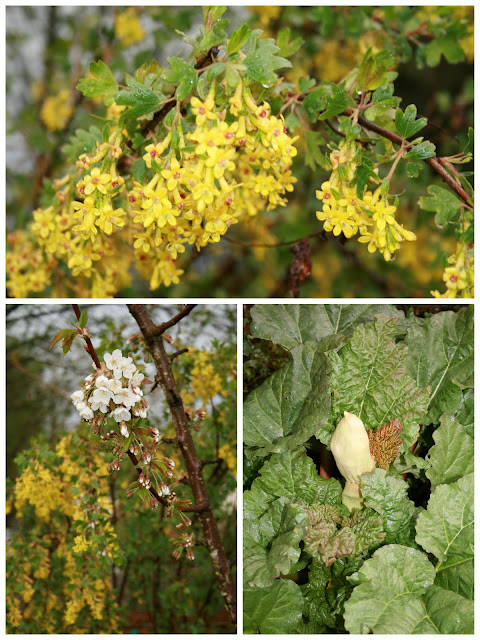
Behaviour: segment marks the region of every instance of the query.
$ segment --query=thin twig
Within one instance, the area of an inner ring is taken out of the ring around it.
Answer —
[[[425,159],[425,162],[431,166],[435,172],[439,174],[443,181],[447,183],[467,205],[470,203],[471,197],[456,181],[447,170],[443,167],[439,158],[435,157]],[[367,129],[387,139],[396,144],[401,145],[404,140],[401,136],[385,129],[374,123],[367,120],[363,117],[359,115],[358,120],[358,124]],[[347,109],[342,114],[349,116],[353,114],[353,109]],[[408,151],[414,148],[415,145],[407,144],[404,149]]]

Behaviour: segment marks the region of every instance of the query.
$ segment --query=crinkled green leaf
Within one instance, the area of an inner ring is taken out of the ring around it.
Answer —
[[[330,335],[351,332],[357,325],[372,322],[376,316],[380,314],[390,317],[403,317],[403,313],[397,310],[393,305],[375,304],[358,304],[353,305],[331,304],[326,305],[318,304],[280,304],[278,305],[255,305],[251,311],[252,323],[251,328],[252,336],[267,339],[288,349],[308,341],[318,341]]]
[[[330,352],[326,355],[332,364],[331,382],[332,398],[332,413],[330,422],[320,430],[316,437],[328,445],[339,418],[343,416],[345,410],[360,417],[367,428],[375,428],[387,423],[391,420],[399,420],[402,424],[402,437],[404,441],[404,449],[415,441],[419,423],[424,418],[429,396],[428,389],[417,387],[407,372],[405,364],[407,353],[406,347],[395,342],[396,331],[395,321],[380,315],[373,323],[360,326],[356,329],[353,336],[339,353]]]
[[[276,83],[278,78],[276,72],[277,69],[289,68],[293,65],[287,59],[276,55],[280,50],[272,38],[256,39],[255,48],[249,51],[242,64],[246,67],[248,77],[266,86],[270,86]]]
[[[427,211],[435,212],[435,224],[441,229],[451,222],[455,222],[461,209],[462,203],[456,195],[452,191],[436,185],[430,185],[427,190],[429,196],[422,196],[419,200],[419,207]]]
[[[283,368],[276,372],[248,396],[244,404],[244,442],[247,446],[246,457],[265,456],[273,452],[280,452],[295,449],[319,430],[322,425],[327,422],[330,409],[330,400],[329,383],[327,375],[329,369],[322,344],[310,342],[291,349],[292,358]]]
[[[451,411],[445,400],[451,389],[459,384],[469,387],[473,382],[473,305],[456,312],[448,311],[435,314],[423,323],[414,323],[408,330],[405,344],[408,348],[407,370],[418,387],[430,387],[428,402],[429,408],[428,421],[437,422],[442,412],[446,410]],[[457,393],[457,402],[459,398]]]
[[[467,433],[465,429],[453,416],[446,414],[441,417],[440,425],[433,434],[435,444],[429,451],[427,458],[431,462],[431,467],[426,473],[427,478],[431,481],[432,489],[441,484],[451,484],[460,478],[473,472],[474,467],[473,440]]]
[[[474,475],[470,474],[451,484],[443,484],[436,487],[429,500],[427,510],[418,517],[416,529],[417,533],[416,540],[428,553],[432,553],[439,561],[436,567],[437,575],[436,585],[446,588],[453,589],[462,596],[471,599],[473,595],[474,517]]]
[[[328,505],[312,505],[307,511],[310,522],[307,526],[304,538],[305,551],[315,558],[320,559],[325,566],[330,566],[340,558],[345,556],[354,557],[361,555],[380,544],[385,537],[382,518],[374,511],[370,509],[362,509],[347,517],[340,517],[340,510],[327,504]]]
[[[414,504],[407,497],[408,484],[403,479],[388,475],[385,470],[376,468],[371,472],[361,476],[361,490],[365,506],[371,508],[383,518],[383,530],[386,534],[384,542],[388,544],[394,542],[407,544],[413,542],[416,511]]]
[[[474,438],[474,390],[470,388],[463,390],[459,404],[455,406],[454,413],[454,417],[465,427],[466,431],[470,437]]]
[[[243,606],[244,612],[244,623],[243,627],[244,633],[251,634],[259,633],[266,634],[288,634],[299,623],[302,616],[303,597],[299,586],[290,580],[277,581],[270,588],[248,590],[244,592]]]
[[[290,502],[303,501],[307,504],[329,504],[333,506],[340,506],[342,489],[338,480],[332,478],[328,480],[320,476],[311,458],[307,456],[303,447],[295,451],[287,451],[281,454],[273,454],[265,463],[259,473],[259,477],[253,482],[251,490],[244,493],[244,519],[249,520],[255,520],[262,515],[270,502],[278,497],[288,498]]]
[[[160,100],[158,96],[146,86],[138,82],[133,77],[128,76],[126,82],[130,90],[122,90],[117,94],[115,99],[118,104],[131,107],[123,112],[119,121],[120,127],[124,124],[126,119],[135,119],[147,114],[154,112],[160,104]]]
[[[444,589],[437,585],[437,580],[434,585],[430,587],[422,597],[422,599],[425,609],[425,615],[424,619],[414,630],[414,634],[473,634],[474,630],[474,610],[473,601],[469,600],[454,592]]]
[[[406,139],[414,135],[427,125],[427,118],[422,118],[416,119],[417,115],[417,106],[411,104],[406,107],[404,112],[399,107],[396,111],[395,118],[395,125],[398,133],[402,138]]]
[[[262,588],[270,586],[279,575],[287,575],[300,556],[299,542],[303,537],[308,518],[302,509],[286,504],[285,499],[280,498],[271,503],[265,513],[256,520],[245,520],[243,541],[244,545],[243,571],[245,584]]]
[[[381,634],[406,634],[415,633],[415,629],[425,618],[425,611],[422,596],[435,580],[435,570],[424,553],[401,545],[387,545],[377,550],[372,557],[364,563],[356,575],[360,584],[354,588],[353,592],[345,607],[345,627],[352,634],[368,633]]]
[[[107,65],[101,59],[97,62],[91,62],[89,68],[91,74],[94,78],[84,78],[79,81],[77,88],[84,95],[89,98],[104,96],[104,104],[108,105],[112,103],[115,95],[118,90],[118,85],[112,73]]]
[[[177,57],[168,58],[169,67],[163,74],[163,78],[169,83],[178,85],[175,92],[175,98],[178,100],[184,100],[192,94],[196,86],[198,77],[197,72],[192,65],[188,64],[185,60]]]

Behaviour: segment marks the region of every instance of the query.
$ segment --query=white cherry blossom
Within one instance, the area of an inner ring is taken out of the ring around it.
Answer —
[[[137,372],[136,365],[133,363],[131,358],[125,358],[123,359],[122,368],[123,374],[125,378],[129,379],[133,377],[136,373]]]
[[[121,350],[115,349],[112,354],[106,353],[104,355],[104,360],[106,365],[109,370],[113,371],[114,377],[118,379],[122,377],[122,364],[124,359]]]
[[[111,415],[117,422],[128,421],[132,418],[130,413],[126,408],[122,407],[117,407],[111,414]]]
[[[94,414],[91,408],[89,407],[85,407],[80,413],[81,418],[84,420],[89,420],[93,419],[94,415]]]
[[[109,389],[109,379],[105,376],[101,375],[96,379],[95,386],[100,389],[103,388]]]
[[[94,391],[91,397],[91,402],[101,403],[107,405],[108,405],[113,396],[112,392],[106,388],[98,388],[94,390]]]
[[[109,380],[109,384],[108,387],[110,391],[114,394],[115,394],[119,393],[122,389],[122,384],[121,380],[115,379],[116,378]]]
[[[144,378],[144,374],[137,371],[130,379],[130,385],[132,388],[135,387],[139,387],[139,386],[142,382]]]
[[[76,390],[71,396],[71,398],[74,404],[78,403],[84,400],[84,395],[82,390]]]
[[[120,392],[114,395],[113,399],[116,404],[122,404],[126,407],[133,407],[137,403],[138,399],[136,395],[132,391],[130,388],[122,388]]]
[[[90,405],[92,410],[95,411],[99,411],[102,413],[106,413],[109,409],[108,405],[104,404],[100,402],[91,402]]]

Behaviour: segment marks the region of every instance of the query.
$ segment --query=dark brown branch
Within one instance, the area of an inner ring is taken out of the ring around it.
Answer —
[[[169,355],[170,360],[172,361],[177,357],[183,354],[183,353],[187,353],[189,350],[188,348],[184,348],[184,349],[179,350]]]
[[[425,162],[430,165],[435,172],[439,174],[443,181],[447,183],[467,205],[470,203],[471,197],[444,167],[443,167],[439,158],[425,158]],[[359,125],[387,139],[396,144],[401,145],[403,140],[400,136],[383,128],[376,124],[367,120],[363,117],[359,116],[357,121]],[[342,114],[349,116],[353,113],[353,109],[347,109]],[[415,146],[408,143],[405,147],[407,152]]]
[[[164,341],[155,338],[166,329],[180,320],[178,313],[172,320],[157,328],[151,319],[146,306],[137,304],[129,304],[128,308],[138,325],[143,335],[146,347],[151,353],[157,372],[157,377],[163,390],[175,427],[178,444],[185,462],[194,502],[202,528],[205,541],[210,554],[217,584],[232,622],[236,623],[236,591],[231,575],[229,563],[221,540],[216,521],[210,505],[204,480],[201,461],[197,454],[189,425],[189,421],[184,409],[182,399],[177,387],[172,368],[171,362],[165,349]],[[192,309],[184,309],[182,317],[188,314]],[[196,305],[188,305],[192,308]]]
[[[84,340],[85,340],[88,352],[92,358],[97,370],[101,369],[101,365],[99,361],[98,357],[91,341],[88,337],[84,336]],[[74,304],[72,306],[78,320],[80,319],[81,312],[78,305]]]
[[[152,336],[157,336],[161,335],[168,329],[173,326],[177,324],[181,319],[190,314],[197,305],[195,304],[188,304],[176,315],[168,321],[165,322],[159,325],[154,326],[152,332]],[[142,305],[128,305],[129,307],[132,306],[144,306]]]

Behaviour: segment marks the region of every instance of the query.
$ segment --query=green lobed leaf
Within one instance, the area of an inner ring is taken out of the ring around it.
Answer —
[[[395,340],[397,331],[395,319],[379,316],[374,323],[357,327],[352,337],[339,353],[330,352],[326,355],[332,365],[331,381],[332,399],[332,409],[330,421],[316,435],[325,445],[329,443],[339,417],[343,415],[345,410],[360,417],[367,428],[374,428],[387,423],[391,420],[399,420],[402,424],[403,449],[415,442],[418,423],[423,420],[428,404],[429,390],[417,386],[408,373],[406,367],[407,350],[405,345],[397,344]]]
[[[245,45],[249,38],[251,32],[251,28],[246,24],[242,24],[239,28],[233,32],[230,37],[227,49],[228,54],[231,55],[235,53],[241,49]]]
[[[276,38],[276,43],[279,48],[279,52],[280,56],[290,57],[299,50],[304,43],[303,39],[300,36],[292,40],[290,39],[291,35],[291,29],[287,27],[278,31]]]
[[[248,396],[244,404],[244,442],[247,446],[246,457],[265,456],[273,452],[277,453],[295,449],[319,430],[323,423],[327,422],[330,409],[329,381],[327,375],[329,368],[324,352],[326,345],[310,342],[292,349],[290,361],[283,368],[276,372]]]
[[[326,94],[328,90],[328,87],[319,87],[307,95],[303,101],[302,105],[308,117],[311,122],[316,122],[319,113],[323,107],[323,98]]]
[[[278,78],[275,70],[292,67],[291,63],[285,58],[278,56],[279,48],[271,38],[259,39],[255,41],[255,47],[248,52],[242,64],[246,67],[247,76],[251,79],[265,86],[270,86],[276,83]],[[256,34],[253,31],[251,35]]]
[[[307,130],[305,133],[306,148],[305,163],[313,171],[320,167],[324,167],[324,154],[320,146],[326,142],[321,132]],[[288,116],[286,122],[288,125]]]
[[[429,196],[422,196],[419,200],[419,207],[427,211],[435,212],[435,222],[438,227],[443,228],[448,224],[457,220],[462,204],[458,197],[449,190],[443,188],[435,185],[430,185],[427,190]]]
[[[441,484],[451,484],[460,478],[473,472],[474,467],[473,440],[467,433],[465,429],[452,415],[444,414],[440,420],[440,426],[432,433],[435,444],[429,451],[427,458],[431,462],[431,467],[426,473],[427,478],[431,481],[432,489]]]
[[[352,101],[350,97],[343,88],[333,83],[330,85],[331,89],[331,94],[327,94],[323,96],[322,101],[323,112],[319,115],[319,120],[325,120],[345,111],[350,106],[352,106]]]
[[[395,64],[395,57],[392,51],[383,50],[373,54],[370,48],[365,54],[361,62],[358,72],[358,85],[361,91],[368,91],[377,89],[383,85],[388,81],[388,77],[387,70]]]
[[[167,59],[169,67],[163,74],[163,79],[169,83],[178,85],[174,95],[177,100],[184,100],[192,94],[196,87],[198,76],[197,72],[192,65],[180,58],[173,56]]]
[[[245,590],[244,595],[244,633],[262,633],[287,634],[300,622],[302,615],[303,597],[299,586],[290,580],[276,581],[274,585],[265,589]]]
[[[383,519],[383,530],[386,534],[385,544],[396,542],[402,544],[407,544],[413,542],[414,534],[415,517],[417,511],[414,505],[407,497],[408,484],[401,478],[388,475],[385,470],[377,468],[371,472],[361,476],[361,489],[365,506],[370,508],[377,512]]]
[[[158,96],[146,86],[138,82],[133,77],[128,76],[126,82],[130,90],[121,90],[115,97],[116,102],[121,105],[126,105],[130,107],[122,113],[119,122],[120,126],[124,125],[126,119],[136,119],[144,115],[154,112],[160,104],[160,100]]]
[[[89,68],[91,74],[94,78],[84,78],[80,80],[76,88],[88,98],[104,96],[104,101],[107,106],[113,102],[114,97],[118,90],[118,85],[112,73],[106,64],[101,59],[97,62],[91,62]]]
[[[416,541],[429,553],[433,554],[439,561],[436,567],[437,577],[436,584],[444,588],[454,589],[456,593],[469,599],[473,599],[474,520],[474,477],[473,472],[451,484],[443,484],[436,487],[432,493],[429,500],[427,510],[418,516]]]
[[[423,117],[423,118],[416,119],[417,115],[417,107],[412,104],[407,106],[404,112],[399,107],[396,111],[395,116],[395,125],[398,133],[402,138],[406,139],[414,135],[427,125],[427,119]]]
[[[429,412],[428,417],[429,421],[437,422],[444,410],[452,413],[459,400],[458,395],[452,407],[449,403],[452,388],[461,385],[469,386],[473,384],[473,305],[456,312],[448,311],[435,314],[424,322],[412,324],[408,330],[405,344],[408,349],[407,370],[417,386],[430,387],[428,402]]]
[[[339,304],[318,305],[296,304],[261,305],[256,304],[251,310],[252,324],[251,328],[252,336],[269,340],[287,349],[291,349],[295,346],[308,341],[318,341],[332,334],[350,333],[357,325],[372,322],[376,316],[380,314],[390,317],[402,318],[404,314],[392,305],[374,304],[345,305]]]
[[[443,54],[447,61],[453,64],[463,61],[465,55],[463,50],[455,38],[447,34],[445,37],[439,37],[432,40],[424,49],[425,59],[428,66],[433,67],[439,64]]]
[[[404,158],[412,160],[424,160],[428,158],[435,157],[435,150],[436,148],[434,144],[428,141],[424,141],[416,145],[405,154]]]
[[[363,154],[355,169],[354,177],[352,181],[352,184],[356,185],[357,198],[363,198],[365,188],[369,183],[370,178],[372,177],[376,180],[378,179],[378,175],[374,172],[374,164],[371,158]]]

